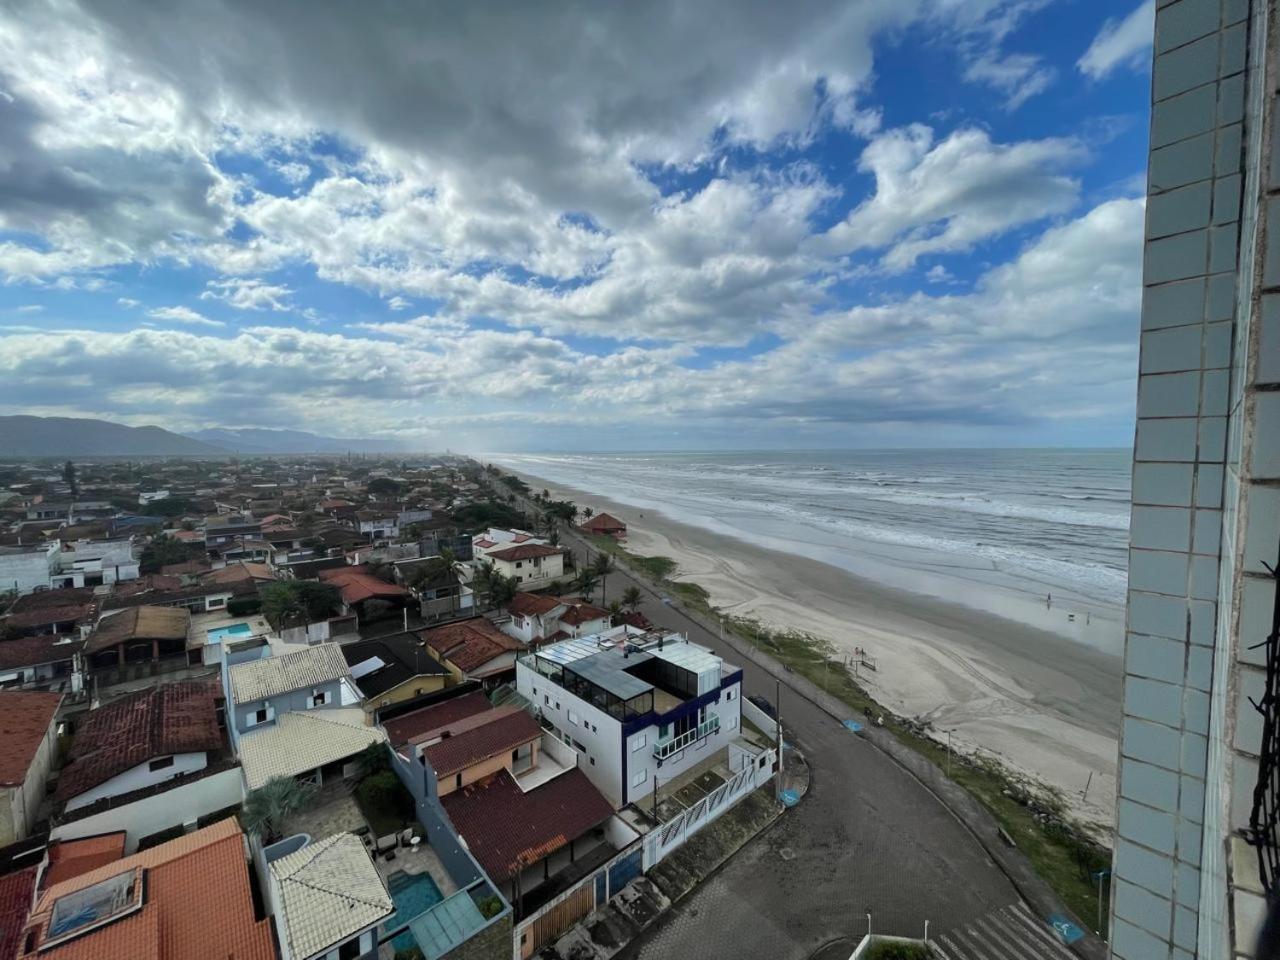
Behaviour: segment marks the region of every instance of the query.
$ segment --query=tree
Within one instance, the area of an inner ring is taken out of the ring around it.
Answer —
[[[367,573],[379,579],[389,583],[393,581],[394,577],[394,566],[391,562],[381,559],[375,559],[366,562],[364,566]]]
[[[305,580],[275,582],[264,585],[260,592],[262,599],[262,613],[275,629],[281,629],[287,626],[307,624],[325,619],[340,606],[340,596],[336,588],[328,584]]]
[[[203,546],[185,543],[172,537],[162,536],[155,539],[144,548],[141,555],[139,569],[142,574],[156,573],[166,565],[181,563],[206,556]]]
[[[64,482],[69,485],[72,498],[77,498],[79,492],[75,464],[69,459],[64,465],[62,474]]]
[[[632,612],[636,611],[642,601],[642,593],[638,586],[633,585],[626,588],[622,596],[622,603],[624,607]]]
[[[593,516],[594,510],[589,506],[584,506],[581,511],[583,518],[589,520]]]
[[[376,495],[386,495],[395,496],[399,493],[401,489],[400,484],[388,477],[379,477],[372,480],[366,485],[366,489],[369,494]]]
[[[256,835],[266,844],[279,839],[290,817],[309,807],[316,799],[318,788],[315,784],[300,782],[292,777],[278,776],[270,779],[262,786],[249,792],[245,799],[241,814],[241,819],[245,829]]]
[[[616,567],[613,556],[607,553],[600,553],[593,564],[594,572],[600,577],[602,594],[602,602],[606,601],[607,585],[607,578],[610,573],[614,571]]]
[[[615,624],[622,619],[623,611],[623,606],[622,602],[618,600],[614,600],[608,604],[607,608],[610,614],[611,626]]]
[[[496,570],[492,562],[482,561],[471,583],[476,602],[482,611],[507,604],[517,593],[517,580],[513,577],[506,577]]]
[[[599,577],[593,565],[589,565],[582,568],[575,579],[575,585],[580,590],[584,597],[589,600],[599,579]]]

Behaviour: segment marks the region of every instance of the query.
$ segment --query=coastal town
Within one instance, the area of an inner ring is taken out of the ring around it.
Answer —
[[[1064,948],[1015,903],[1015,891],[958,823],[936,821],[942,806],[918,781],[862,750],[882,718],[834,706],[793,670],[710,629],[684,585],[643,576],[651,566],[628,552],[626,518],[560,499],[490,465],[451,456],[401,458],[365,456],[11,462],[0,466],[0,957],[234,957],[243,959],[627,957],[679,927],[681,900],[715,895],[725,863],[746,868],[792,823],[798,833],[783,860],[816,856],[824,833],[797,817],[867,833],[866,861],[837,857],[831,870],[865,872],[922,829],[955,848],[945,874],[926,864],[918,879],[938,896],[889,889],[877,894],[876,913],[898,933],[985,905],[1007,935],[1042,957]],[[924,821],[886,832],[848,807],[868,778]],[[850,781],[848,796],[806,797],[811,779],[825,772]],[[205,923],[189,903],[216,893],[217,923]],[[822,915],[829,891],[794,892]],[[967,877],[971,899],[948,893],[949,877]],[[958,932],[950,956],[985,957],[966,943]]]

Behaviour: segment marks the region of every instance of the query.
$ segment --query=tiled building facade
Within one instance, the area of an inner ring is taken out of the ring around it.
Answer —
[[[1261,701],[1277,583],[1264,566],[1280,560],[1280,150],[1273,151],[1277,82],[1275,5],[1262,0],[1157,0],[1137,424],[1135,446],[1124,699],[1112,906],[1112,954],[1120,960],[1210,960],[1250,956],[1264,907],[1257,851],[1247,840],[1262,741],[1263,717],[1249,700]]]

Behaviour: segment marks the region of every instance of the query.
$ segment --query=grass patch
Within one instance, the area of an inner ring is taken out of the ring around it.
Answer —
[[[1009,835],[1037,872],[1083,922],[1094,923],[1097,916],[1097,886],[1091,875],[1110,866],[1110,852],[1091,838],[1085,828],[1068,817],[1061,796],[1047,785],[1026,781],[991,757],[952,755],[948,776],[980,801]],[[918,723],[899,717],[878,703],[858,682],[848,666],[836,658],[833,645],[821,637],[796,631],[776,631],[751,618],[724,616],[710,605],[709,593],[695,582],[671,580],[677,565],[668,557],[643,557],[630,553],[610,538],[592,537],[594,545],[656,581],[658,586],[690,608],[725,622],[725,627],[850,707],[853,715],[883,716],[885,726],[898,740],[928,758],[941,770],[948,771],[946,746],[931,738]],[[1108,937],[1108,915],[1104,909],[1100,936]]]

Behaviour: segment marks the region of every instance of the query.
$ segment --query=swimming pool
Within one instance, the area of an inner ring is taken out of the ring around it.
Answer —
[[[383,922],[384,930],[393,930],[409,922],[443,899],[443,895],[430,875],[426,873],[414,874],[399,872],[388,877],[387,886],[396,908],[394,913]],[[391,945],[397,950],[409,949],[417,945],[412,933],[407,931],[394,938]]]
[[[207,643],[212,644],[219,643],[228,638],[233,639],[247,637],[254,632],[248,623],[239,623],[230,626],[211,629],[207,633]]]

